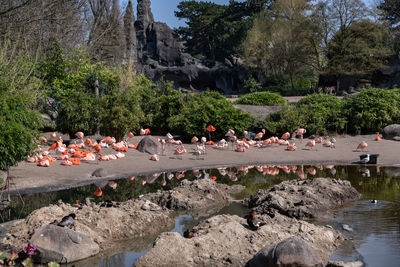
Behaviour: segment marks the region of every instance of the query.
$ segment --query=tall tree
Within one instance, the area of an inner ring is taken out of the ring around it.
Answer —
[[[270,0],[249,0],[242,2],[231,0],[228,5],[219,5],[211,2],[207,2],[191,0],[179,2],[178,9],[174,14],[180,19],[185,19],[187,26],[183,27],[179,27],[176,31],[180,37],[185,43],[187,51],[193,55],[203,57],[214,60],[223,60],[237,54],[241,49],[242,41],[245,39],[246,33],[250,28],[253,20],[253,16],[257,14],[267,6]]]
[[[314,59],[310,41],[313,37],[313,32],[309,15],[311,7],[306,0],[277,0],[271,6],[269,10],[262,12],[260,16],[255,20],[253,27],[249,33],[244,45],[245,49],[245,58],[247,66],[263,73],[264,76],[280,76],[285,74],[289,75],[292,88],[294,88],[294,81],[296,77],[309,73]]]
[[[327,56],[328,60],[328,72],[335,75],[337,83],[337,90],[340,90],[340,78],[344,75],[359,75],[368,74],[378,68],[383,67],[387,57],[390,53],[388,41],[388,34],[384,27],[381,24],[366,19],[354,22],[344,31],[339,30],[333,37],[329,44]]]
[[[124,32],[119,4],[119,0],[88,0],[91,12],[89,25],[91,25],[90,30],[89,37],[87,41],[87,45],[90,53],[96,60],[104,61],[111,65],[119,63],[125,58],[125,51],[126,49]]]
[[[83,43],[86,37],[85,26],[85,16],[87,0],[44,0],[40,1],[32,0],[4,0],[0,2],[0,32],[1,36],[6,36],[17,44],[24,44],[28,47],[31,54],[35,53],[39,48],[43,55],[53,45],[56,40],[60,41],[60,45],[68,51],[73,47],[75,47]],[[25,42],[17,42],[22,39]]]

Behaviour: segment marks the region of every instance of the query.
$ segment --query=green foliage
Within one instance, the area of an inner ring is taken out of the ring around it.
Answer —
[[[63,52],[58,43],[56,43],[53,48],[52,52],[49,57],[45,58],[38,64],[37,71],[37,77],[43,80],[44,87],[43,89],[45,97],[51,97],[57,100],[68,95],[72,92],[81,91],[79,92],[94,93],[95,85],[95,81],[98,80],[99,94],[109,94],[118,90],[120,83],[120,78],[117,71],[107,67],[102,63],[93,63],[87,55],[80,51],[74,52],[68,60],[64,57]]]
[[[343,132],[346,123],[346,119],[342,111],[343,107],[343,101],[334,96],[330,95],[322,94],[314,94],[301,99],[297,104],[297,106],[306,117],[307,115],[307,131],[314,133],[321,134],[327,131]]]
[[[60,264],[59,264],[55,262],[49,262],[48,265],[48,267],[60,267]]]
[[[33,108],[36,103],[36,92],[34,88],[41,83],[30,75],[33,69],[34,61],[22,52],[14,56],[7,54],[7,43],[2,47],[0,47],[0,170],[7,170],[9,166],[14,166],[20,161],[25,160],[27,156],[33,152],[37,147],[34,143],[34,139],[38,134],[37,129],[41,127],[42,121],[39,114]]]
[[[61,99],[58,110],[58,114],[56,122],[56,129],[61,132],[69,134],[71,138],[74,138],[74,134],[78,131],[81,131],[85,133],[85,135],[90,135],[95,133],[99,119],[99,104],[97,98],[94,94],[89,94],[77,92],[70,92],[67,96],[63,96]]]
[[[281,96],[277,93],[265,92],[255,92],[257,93],[252,93],[241,96],[236,102],[235,100],[235,104],[240,104],[257,105],[272,106],[283,105],[287,103],[287,101]]]
[[[251,77],[245,81],[243,85],[244,90],[251,93],[255,92],[260,91],[262,90],[262,86],[252,77]]]
[[[398,91],[372,88],[364,90],[359,94],[345,100],[344,110],[348,121],[347,132],[356,134],[361,133],[369,133],[379,131],[384,127],[390,124],[400,123],[400,95]]]
[[[315,43],[320,43],[316,39],[313,33],[313,24],[307,15],[311,10],[311,6],[308,1],[304,0],[289,1],[283,0],[278,0],[273,2],[269,9],[262,11],[254,21],[253,26],[247,35],[244,45],[244,57],[246,66],[250,69],[262,75],[266,78],[270,76],[281,76],[286,75],[289,77],[290,87],[293,88],[300,85],[295,84],[295,78],[312,74],[312,71],[315,59]]]
[[[328,131],[339,132],[343,132],[345,127],[346,119],[344,115],[342,114],[343,102],[333,95],[314,94],[301,99],[296,105],[292,105],[285,107],[279,112],[268,116],[266,120],[267,124],[267,130],[275,135],[280,135],[287,131],[292,132],[300,127],[306,128],[308,134],[324,134]]]
[[[189,53],[196,56],[203,56],[209,59],[222,61],[226,58],[228,58],[240,51],[242,42],[245,38],[247,30],[251,27],[253,16],[262,10],[269,1],[267,0],[248,1],[242,2],[234,1],[230,1],[228,5],[221,5],[210,2],[192,0],[179,2],[178,9],[175,13],[176,17],[187,20],[187,27],[178,27],[177,32],[182,40],[184,41]]]
[[[205,92],[200,94],[192,95],[187,96],[181,109],[180,113],[170,118],[169,125],[177,134],[181,134],[189,138],[195,135],[199,137],[205,135],[204,129],[211,124],[216,128],[216,132],[212,134],[214,139],[223,138],[228,129],[232,129],[240,133],[254,123],[254,118],[249,113],[245,113],[233,107],[233,105],[220,94],[213,92]]]
[[[100,130],[103,135],[116,137],[117,141],[121,141],[124,136],[130,131],[134,131],[140,128],[139,124],[141,116],[141,111],[138,103],[136,99],[137,98],[135,93],[131,91],[126,91],[126,92],[109,95],[104,96],[101,102],[101,114],[100,118],[101,122],[101,126]]]
[[[327,52],[328,64],[328,69],[329,73],[336,75],[337,78],[344,74],[348,74],[352,75],[357,74],[366,74],[378,68],[383,67],[387,56],[390,54],[388,39],[388,34],[382,25],[373,22],[369,20],[362,20],[352,23],[349,27],[339,30],[333,37],[329,44]]]

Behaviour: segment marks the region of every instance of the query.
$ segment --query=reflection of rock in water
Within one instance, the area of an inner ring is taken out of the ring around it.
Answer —
[[[392,177],[396,178],[400,177],[400,167],[385,167],[384,170],[385,174]]]

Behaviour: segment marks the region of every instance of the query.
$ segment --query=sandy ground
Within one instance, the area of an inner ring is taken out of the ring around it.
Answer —
[[[194,145],[189,144],[185,145],[189,153],[183,155],[181,159],[176,157],[173,153],[175,146],[167,144],[167,156],[160,156],[160,162],[150,161],[150,155],[129,148],[125,158],[112,161],[91,162],[69,167],[60,165],[61,161],[57,161],[49,167],[39,167],[32,163],[22,162],[16,167],[12,168],[10,172],[11,180],[11,190],[25,193],[51,191],[56,189],[67,188],[92,183],[96,181],[123,178],[127,178],[133,175],[141,175],[164,171],[174,171],[188,169],[221,167],[225,166],[258,165],[273,164],[271,165],[298,164],[312,165],[317,164],[327,164],[344,165],[355,164],[362,152],[354,150],[362,140],[368,143],[367,153],[374,154],[380,154],[378,163],[383,166],[400,165],[399,153],[400,149],[400,142],[386,140],[374,141],[375,135],[364,135],[360,136],[337,136],[336,149],[327,148],[317,145],[317,151],[305,149],[306,138],[302,143],[298,140],[293,140],[298,147],[297,151],[286,151],[284,146],[275,146],[261,149],[252,147],[243,153],[233,151],[231,147],[220,150],[207,146],[206,154],[197,159],[192,153]],[[94,177],[90,175],[98,168],[103,168],[108,172],[108,177]],[[142,137],[136,135],[131,142],[139,142]],[[110,153],[117,153],[113,150],[109,149]]]

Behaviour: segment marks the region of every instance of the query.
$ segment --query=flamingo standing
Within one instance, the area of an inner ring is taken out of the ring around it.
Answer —
[[[140,130],[140,134],[141,136],[145,135],[145,131],[142,127]]]
[[[75,136],[79,137],[77,138],[83,140],[84,134],[83,132],[78,132],[74,134],[76,135]]]
[[[356,150],[359,150],[364,151],[364,149],[369,145],[364,141],[362,141],[358,146]]]
[[[301,142],[303,141],[303,136],[306,132],[306,129],[302,128],[298,128],[295,132],[296,136],[300,136]]]
[[[265,133],[265,129],[262,129],[262,131],[256,134],[255,138],[253,138],[257,140],[257,138],[259,142],[263,137]]]

